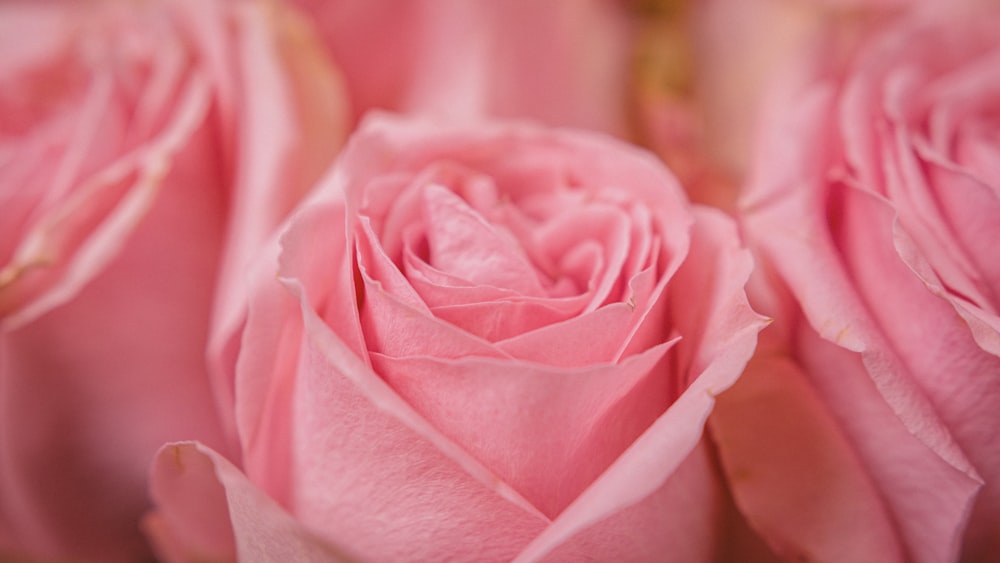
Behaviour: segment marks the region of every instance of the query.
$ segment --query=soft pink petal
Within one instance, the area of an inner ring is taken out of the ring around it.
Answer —
[[[704,208],[696,208],[690,258],[681,266],[668,289],[678,304],[685,300],[693,307],[697,302],[705,305],[688,318],[682,309],[671,315],[682,340],[670,351],[672,368],[677,369],[671,376],[688,384],[678,398],[633,444],[538,537],[518,556],[521,561],[533,561],[542,558],[580,532],[600,521],[644,500],[661,487],[701,440],[704,422],[712,408],[715,396],[736,381],[753,352],[763,321],[748,305],[744,287],[753,265],[749,253],[739,245],[734,224],[721,213]],[[715,285],[703,283],[709,271]]]
[[[373,367],[401,396],[441,432],[453,439],[551,518],[566,506],[662,413],[669,401],[669,383],[663,358],[670,344],[663,344],[619,364],[597,364],[575,369],[562,369],[519,361],[478,359],[442,360],[433,357],[401,358],[372,355]]]
[[[822,135],[805,134],[807,127],[828,127],[830,91],[821,84],[800,95],[802,99],[783,115],[773,114],[774,120],[762,144],[769,153],[762,155],[761,162],[784,162],[789,166],[762,168],[750,182],[744,202],[748,237],[760,246],[767,259],[786,281],[810,323],[823,338],[854,351],[883,349],[877,327],[869,315],[862,300],[854,293],[849,275],[840,261],[826,222],[828,217],[839,221],[841,210],[827,208],[830,190],[837,194],[854,190],[828,178],[826,165],[837,155],[825,128]],[[967,468],[967,462],[956,447],[943,423],[929,423],[936,419],[929,401],[912,380],[881,371],[874,379],[889,402],[908,427],[924,441],[959,468]],[[875,227],[871,225],[860,225],[866,231]]]
[[[819,217],[810,220],[812,191],[784,192],[766,212],[755,212],[746,219],[752,238],[758,242],[800,302],[807,320],[823,339],[848,351],[862,352],[866,368],[858,367],[859,357],[842,367],[828,359],[803,362],[805,370],[853,443],[886,498],[910,557],[930,561],[951,556],[956,548],[955,531],[961,527],[968,500],[978,486],[978,478],[923,390],[901,367],[853,286]],[[875,237],[878,229],[873,223],[858,224],[854,235],[859,241]],[[819,340],[814,334],[808,344],[799,344],[802,354],[818,354]],[[915,496],[912,491],[929,482],[935,483],[934,491]],[[877,197],[841,186],[830,188],[872,199]],[[871,429],[876,427],[900,434],[896,436],[874,435]],[[869,397],[873,382],[880,395]],[[849,383],[844,371],[849,369],[855,379]],[[904,426],[896,427],[895,416]],[[912,468],[922,466],[919,474]]]
[[[368,350],[394,356],[431,355],[438,357],[459,357],[469,355],[492,357],[502,357],[506,355],[486,340],[441,319],[434,317],[395,265],[391,263],[373,240],[369,229],[356,238],[361,282],[359,290],[364,298],[360,306],[360,317],[366,340]]]
[[[871,383],[875,377],[890,372],[892,363],[874,351],[860,356],[819,339],[815,334],[804,331],[797,345],[802,352],[800,362],[868,469],[895,520],[900,539],[907,549],[908,556],[915,561],[938,561],[953,558],[960,547],[960,535],[969,513],[971,501],[982,484],[981,478],[968,465],[956,467],[953,461],[943,457],[914,435],[912,430],[900,424],[901,420],[885,401],[885,394]],[[939,420],[931,418],[923,422],[928,426],[938,424]]]
[[[293,418],[293,505],[298,518],[338,543],[376,559],[439,559],[445,555],[453,557],[509,558],[544,526],[547,520],[507,485],[426,422],[340,341],[314,312],[303,287],[294,279],[284,281],[301,300],[305,331],[296,372],[296,390],[287,415]],[[463,530],[461,535],[454,534],[457,526]]]
[[[758,561],[745,551],[727,552],[731,548],[727,520],[725,489],[719,477],[706,442],[701,441],[662,484],[642,500],[607,517],[573,535],[546,556],[543,560],[564,561],[592,560],[603,561],[659,561],[670,562],[723,561],[728,554],[735,561]],[[522,556],[519,560],[529,561],[534,559]]]
[[[828,561],[904,561],[904,552],[897,538],[894,523],[864,465],[807,379],[789,358],[765,356],[752,361],[738,383],[721,395],[709,421],[736,503],[748,520],[778,553],[789,559]]]
[[[159,190],[169,162],[203,123],[208,102],[207,86],[202,80],[192,79],[177,101],[176,113],[170,127],[138,151],[127,155],[83,182],[65,202],[49,213],[24,236],[12,262],[0,270],[0,308],[5,315],[4,324],[11,326],[25,323],[70,298],[115,255],[121,243],[142,219]]]
[[[261,491],[236,467],[218,453],[197,442],[182,442],[163,445],[152,465],[151,492],[157,509],[145,518],[144,527],[157,549],[159,555],[166,561],[272,561],[335,562],[356,560],[347,551],[324,540],[306,528]]]
[[[227,247],[214,306],[215,316],[210,352],[220,410],[229,413],[234,405],[232,374],[235,369],[236,337],[245,315],[245,280],[252,260],[292,208],[315,183],[343,143],[347,130],[347,99],[337,71],[332,66],[308,23],[297,13],[273,3],[245,2],[213,18],[204,18],[205,2],[181,2],[181,12],[201,49],[202,63],[215,83],[221,156],[235,163],[228,172],[234,183],[227,237]],[[234,416],[227,414],[230,424]]]
[[[490,223],[444,186],[430,185],[422,190],[425,231],[428,248],[427,262],[436,268],[477,284],[511,289],[526,295],[544,295],[539,274],[514,238]]]
[[[1000,279],[1000,266],[993,258],[996,245],[1000,239],[1000,227],[994,218],[1000,215],[1000,175],[994,177],[992,185],[987,183],[968,169],[934,158],[927,164],[931,180],[936,188],[936,197],[955,235],[975,265],[978,271],[971,281],[977,284],[983,297],[974,304],[995,314],[1000,310]],[[995,147],[1000,148],[1000,139]]]
[[[551,366],[578,367],[616,361],[630,335],[629,331],[638,322],[635,305],[625,303],[616,303],[607,305],[596,310],[565,321],[556,323],[498,342],[497,347],[515,358]],[[650,345],[641,347],[648,350]]]
[[[495,183],[497,192],[528,209],[532,200],[539,198],[546,199],[570,186],[599,193],[607,200],[616,194],[620,201],[640,201],[652,203],[668,217],[684,217],[688,205],[684,192],[673,177],[653,155],[636,147],[618,144],[615,151],[607,150],[610,138],[600,134],[554,129],[542,129],[526,123],[478,123],[474,125],[442,127],[440,122],[428,119],[403,120],[375,112],[366,119],[342,159],[342,177],[347,180],[348,201],[354,210],[360,207],[369,182],[376,176],[403,171],[415,174],[431,165],[447,161],[487,176]],[[660,234],[664,240],[673,243],[672,232],[682,232],[688,227],[682,222],[668,225],[669,232]]]
[[[978,553],[1000,547],[991,531],[1000,526],[1000,488],[995,484],[1000,477],[1000,455],[989,432],[983,429],[1000,425],[1000,359],[978,346],[964,319],[957,315],[949,300],[933,293],[901,258],[897,247],[902,248],[904,255],[913,256],[912,241],[895,221],[891,209],[856,192],[851,192],[845,205],[850,207],[843,226],[843,251],[858,294],[869,303],[869,310],[904,365],[907,373],[921,388],[961,449],[986,484],[978,499],[970,525],[970,542]],[[887,285],[893,289],[890,293],[883,290]]]
[[[234,144],[232,217],[229,227],[226,261],[223,268],[217,307],[223,319],[241,308],[239,298],[247,268],[259,249],[332,161],[346,134],[346,100],[339,77],[301,16],[286,9],[258,2],[241,4],[230,17],[237,35],[228,58],[237,70],[235,77],[219,76],[215,80],[236,82],[242,93],[232,131],[223,123],[223,136]]]

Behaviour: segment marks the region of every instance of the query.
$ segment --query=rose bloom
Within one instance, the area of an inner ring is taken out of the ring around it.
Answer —
[[[189,438],[227,449],[213,403],[206,357],[215,289],[232,283],[251,249],[257,246],[329,163],[344,131],[338,84],[300,20],[268,2],[4,2],[0,7],[0,324],[0,553],[77,559],[136,560],[150,555],[137,522],[148,506],[147,472],[154,453],[166,441]]]
[[[761,101],[779,74],[821,35],[827,43],[825,49],[830,56],[845,56],[872,30],[910,11],[940,4],[938,0],[646,0],[635,2],[638,25],[631,104],[636,138],[664,159],[679,177],[693,201],[706,203],[736,212],[738,195],[753,154]],[[948,2],[952,9],[996,0],[955,0]]]
[[[301,208],[261,262],[253,283],[233,381],[244,465],[242,471],[205,445],[188,442],[165,446],[154,466],[152,488],[159,509],[146,523],[165,560],[240,556],[244,560],[345,557],[381,561],[487,560],[600,559],[707,561],[725,551],[731,526],[729,505],[702,428],[715,396],[734,382],[750,356],[764,321],[748,307],[743,287],[753,265],[730,220],[718,211],[689,205],[671,174],[651,154],[596,134],[513,123],[453,126],[374,115],[365,121],[309,203]]]
[[[1000,550],[1000,455],[996,435],[1000,420],[1000,158],[1000,13],[927,12],[900,20],[868,40],[845,69],[824,64],[824,52],[814,53],[781,87],[765,120],[760,155],[743,204],[746,233],[762,259],[758,305],[778,319],[762,354],[753,360],[741,382],[721,398],[711,424],[738,505],[776,551],[788,557],[842,561],[994,561]]]

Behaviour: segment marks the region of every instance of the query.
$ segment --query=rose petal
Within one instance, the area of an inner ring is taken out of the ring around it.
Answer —
[[[525,295],[544,295],[538,272],[510,233],[505,233],[487,221],[447,188],[439,185],[429,185],[422,190],[423,200],[423,221],[426,226],[426,238],[428,246],[428,263],[442,271],[450,273],[474,284],[510,289]]]
[[[305,327],[303,342],[295,375],[296,387],[286,412],[293,421],[293,504],[301,521],[318,529],[337,543],[379,559],[409,558],[435,560],[444,556],[509,558],[545,525],[546,519],[519,495],[426,422],[344,345],[315,313],[299,281],[287,278],[285,283],[300,299]],[[462,522],[463,535],[455,536],[455,522]]]
[[[331,562],[355,560],[346,551],[323,540],[304,527],[247,479],[236,467],[216,452],[198,442],[183,442],[164,445],[152,465],[151,493],[157,505],[156,511],[146,517],[142,526],[156,545],[159,555],[168,561],[219,560],[261,561],[266,560]]]
[[[177,105],[177,112],[170,128],[138,152],[127,155],[85,182],[68,200],[48,214],[22,240],[12,262],[0,270],[0,310],[5,313],[4,324],[11,327],[26,323],[70,298],[115,255],[122,241],[141,219],[157,194],[168,163],[188,141],[205,117],[208,101],[207,85],[203,81],[195,79],[188,83]]]
[[[996,546],[987,529],[994,529],[1000,521],[1000,488],[994,484],[1000,477],[1000,452],[996,452],[992,440],[985,435],[982,428],[1000,424],[1000,359],[978,346],[963,319],[957,315],[951,303],[928,290],[927,285],[900,258],[900,254],[913,257],[913,241],[895,220],[891,209],[858,193],[850,192],[845,203],[847,211],[842,228],[843,252],[857,292],[869,304],[868,309],[905,368],[905,376],[913,379],[932,403],[936,414],[944,423],[976,471],[957,466],[972,474],[977,473],[987,482],[977,501],[969,532]],[[894,290],[885,292],[886,284]]]
[[[599,474],[663,411],[669,402],[667,368],[661,360],[672,343],[665,343],[619,364],[601,364],[572,369],[561,369],[518,361],[469,358],[449,361],[431,357],[394,358],[372,354],[373,368],[428,421],[458,443],[550,517],[554,517]]]
[[[733,223],[721,213],[704,208],[696,208],[691,253],[699,259],[685,261],[672,282],[670,290],[673,296],[674,283],[678,289],[675,299],[704,305],[679,332],[682,339],[670,353],[685,359],[671,358],[671,366],[687,370],[674,375],[687,374],[689,384],[676,401],[586,490],[540,535],[519,556],[519,561],[533,561],[541,559],[577,534],[598,522],[646,499],[663,485],[701,440],[704,422],[712,408],[715,395],[732,385],[753,353],[758,333],[765,323],[749,306],[743,289],[752,268],[752,261],[748,253],[738,245]],[[719,285],[714,288],[702,283],[709,271]],[[701,339],[682,340],[686,334],[701,334]],[[696,333],[684,332],[692,325],[700,328]]]
[[[232,373],[234,359],[225,352],[244,317],[243,289],[245,276],[252,260],[290,210],[315,183],[343,143],[347,128],[346,94],[338,76],[306,22],[297,14],[276,4],[246,3],[212,20],[193,6],[211,10],[213,5],[188,1],[184,11],[218,91],[223,143],[235,153],[231,213],[227,234],[227,250],[222,267],[214,309],[216,317],[210,350],[218,373]],[[232,398],[231,385],[220,375],[217,384],[224,397]],[[233,44],[213,45],[213,41],[229,33],[235,34]],[[239,104],[229,98],[233,84],[241,91]],[[228,406],[235,401],[219,401]],[[232,32],[221,27],[232,25]]]
[[[904,561],[904,552],[896,537],[895,525],[866,469],[806,378],[790,359],[775,356],[757,358],[751,362],[739,382],[721,395],[709,421],[735,500],[749,521],[780,554],[789,559],[828,561]]]

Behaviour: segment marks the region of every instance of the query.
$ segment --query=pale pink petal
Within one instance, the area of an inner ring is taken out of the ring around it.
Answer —
[[[226,76],[212,77],[221,82],[236,82],[242,93],[232,130],[224,128],[221,134],[235,146],[231,219],[228,227],[226,260],[223,266],[217,303],[218,314],[224,319],[220,324],[232,323],[242,306],[239,300],[247,269],[259,249],[332,161],[347,132],[346,99],[339,77],[299,14],[286,9],[261,3],[244,3],[235,8],[230,18],[236,36],[227,60],[236,68],[235,77]],[[198,8],[192,3],[180,3],[190,10],[192,19],[198,15]]]
[[[684,262],[669,286],[672,304],[679,305],[686,300],[688,311],[678,310],[671,317],[682,340],[670,350],[672,368],[682,370],[673,373],[671,378],[684,379],[685,388],[676,390],[681,396],[632,445],[539,536],[519,555],[519,560],[530,561],[541,559],[580,532],[617,513],[646,499],[663,485],[702,439],[703,425],[714,403],[714,397],[736,381],[754,350],[758,333],[765,323],[749,306],[743,289],[752,268],[750,254],[738,245],[734,224],[720,212],[696,207],[691,253],[695,258]],[[695,313],[689,309],[704,303]],[[713,284],[703,283],[706,278],[713,279]]]
[[[787,282],[808,321],[823,338],[852,351],[882,350],[877,327],[866,310],[864,302],[854,293],[849,275],[840,261],[826,223],[827,214],[837,220],[841,211],[825,209],[830,190],[840,193],[854,190],[830,179],[824,166],[837,154],[829,145],[833,134],[805,134],[806,128],[828,127],[830,92],[824,83],[801,94],[801,101],[783,115],[772,114],[774,120],[761,144],[767,152],[760,161],[783,162],[789,166],[759,170],[748,186],[744,203],[748,235]],[[944,424],[938,423],[927,398],[910,378],[883,371],[873,377],[886,399],[907,426],[928,445],[961,470],[968,469],[968,463],[951,438]],[[860,225],[867,233],[874,225]]]
[[[743,562],[768,560],[753,558],[757,554],[744,551],[731,551],[735,546],[729,530],[725,488],[719,476],[706,441],[701,441],[660,486],[639,502],[615,513],[572,536],[547,555],[543,560],[564,561],[594,560],[599,561],[655,561],[684,562],[733,560]],[[522,556],[521,561],[533,560]]]
[[[819,333],[807,344],[799,344],[800,354],[817,354],[819,337],[844,349],[839,353],[861,352],[866,368],[859,367],[860,357],[849,364],[853,373],[863,369],[849,384],[844,369],[827,359],[803,364],[822,397],[835,413],[886,498],[910,557],[931,562],[955,554],[955,531],[961,527],[968,500],[978,486],[978,478],[924,391],[902,368],[878,330],[863,301],[855,294],[850,280],[821,221],[809,218],[812,194],[807,190],[782,194],[783,199],[775,200],[769,211],[751,214],[746,221],[754,239],[763,246],[767,259],[788,282],[811,326]],[[860,241],[877,234],[877,226],[863,222],[853,234]],[[876,196],[841,186],[831,188],[875,201]],[[896,436],[874,436],[872,428],[891,430]],[[878,396],[869,398],[872,382],[879,391]],[[929,482],[936,483],[932,492],[920,485]],[[913,489],[926,493],[915,496]],[[923,466],[918,475],[913,468]],[[899,429],[895,417],[904,425]]]
[[[497,347],[516,358],[551,366],[580,367],[600,363],[608,363],[616,361],[622,350],[623,342],[627,342],[630,335],[630,329],[638,322],[635,304],[617,303],[604,306],[592,312],[561,322],[556,323],[498,342]],[[657,342],[641,348],[645,350]]]
[[[487,221],[466,204],[462,199],[442,185],[429,185],[422,190],[423,218],[427,248],[427,262],[438,269],[475,284],[506,288],[527,295],[544,295],[538,273],[515,238]]]
[[[420,42],[421,30],[419,24],[425,2],[421,0],[401,3],[391,0],[345,0],[332,2],[327,0],[293,0],[293,4],[309,16],[334,59],[343,72],[351,101],[353,117],[355,121],[366,112],[375,108],[398,110],[410,86],[425,66],[416,63],[420,54],[415,47]]]
[[[0,271],[0,310],[5,314],[4,325],[15,326],[25,323],[70,298],[115,255],[121,243],[142,218],[156,197],[171,160],[187,144],[198,127],[202,126],[208,102],[207,86],[202,80],[192,79],[177,102],[176,114],[169,128],[149,144],[117,161],[85,181],[67,200],[51,211],[24,236],[12,261]]]
[[[245,281],[251,261],[293,207],[316,182],[345,140],[348,119],[346,94],[339,77],[306,21],[298,14],[275,3],[246,2],[214,18],[205,18],[205,11],[220,8],[191,0],[180,3],[180,14],[191,29],[215,89],[220,135],[220,157],[236,159],[229,173],[234,182],[227,234],[227,250],[221,270],[214,308],[215,316],[210,346],[214,382],[221,412],[230,413],[234,402],[232,374],[235,370],[237,335],[245,315]],[[228,423],[235,417],[227,413]]]
[[[765,356],[753,360],[736,385],[720,395],[709,424],[737,504],[750,523],[769,542],[776,552],[791,560],[848,561],[903,561],[905,552],[897,538],[894,522],[864,465],[816,392],[790,358]]]
[[[900,258],[900,254],[913,257],[913,241],[905,236],[908,232],[896,223],[891,209],[856,192],[847,194],[845,219],[839,237],[842,241],[844,260],[850,272],[858,295],[867,301],[870,312],[906,370],[906,375],[915,381],[934,406],[934,410],[986,485],[980,493],[970,525],[970,536],[978,536],[979,549],[1000,548],[998,542],[987,529],[994,529],[1000,522],[1000,455],[984,428],[1000,426],[1000,358],[978,347],[964,319],[955,314],[954,307],[946,297],[928,290],[928,286]]]
[[[559,513],[664,411],[670,400],[667,364],[662,361],[671,343],[666,343],[617,364],[596,364],[569,370],[519,361],[472,358],[446,360],[429,357],[395,358],[372,354],[373,367],[406,401],[440,431],[457,442],[551,518]]]
[[[330,544],[306,528],[259,489],[236,467],[218,453],[197,442],[182,442],[164,445],[153,462],[150,488],[157,509],[143,521],[143,527],[156,546],[159,556],[168,561],[283,561],[324,562],[355,561],[355,557],[340,547]]]
[[[906,546],[908,557],[915,561],[938,561],[952,559],[960,548],[963,525],[968,517],[971,502],[983,482],[969,465],[959,466],[930,447],[900,422],[905,420],[886,403],[885,392],[872,385],[874,380],[892,373],[892,361],[874,351],[858,355],[822,340],[805,330],[796,346],[803,351],[800,363],[860,456],[884,498],[887,507],[894,517],[901,542]],[[941,423],[936,417],[922,422],[931,427]]]
[[[360,265],[362,303],[360,305],[360,317],[368,350],[394,356],[431,355],[438,357],[458,357],[470,355],[493,357],[503,357],[507,355],[486,340],[441,319],[434,317],[400,272],[371,241],[370,230],[356,238]]]
[[[437,560],[446,557],[497,559],[510,558],[546,525],[547,519],[512,489],[424,420],[339,340],[313,311],[304,290],[297,280],[284,281],[301,300],[305,332],[297,368],[295,392],[287,414],[293,421],[293,504],[297,518],[339,544],[375,559],[402,559]]]

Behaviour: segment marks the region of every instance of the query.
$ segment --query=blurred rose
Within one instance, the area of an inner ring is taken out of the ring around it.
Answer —
[[[246,560],[343,556],[380,561],[555,559],[659,560],[668,552],[679,561],[707,561],[727,548],[727,500],[701,431],[715,394],[732,384],[752,352],[762,321],[747,305],[743,287],[752,265],[730,221],[717,211],[689,206],[674,178],[651,155],[603,136],[517,124],[448,128],[376,115],[365,122],[320,189],[321,195],[298,211],[256,276],[235,375],[238,420],[246,474],[203,445],[183,442],[163,449],[154,470],[153,490],[159,509],[148,525],[166,559],[239,556]]]
[[[861,32],[921,1],[908,0],[634,0],[640,24],[637,35],[632,106],[634,125],[639,140],[659,155],[677,172],[693,200],[735,211],[738,191],[747,170],[762,97],[777,74],[818,36],[824,37],[831,52],[848,53]]]
[[[631,26],[628,10],[616,0],[506,0],[502,2],[468,2],[464,0],[292,0],[315,19],[327,45],[345,74],[356,117],[373,108],[460,118],[482,116],[530,118],[546,124],[590,128],[624,136]]]
[[[0,8],[0,256],[0,551],[57,557],[134,560],[149,554],[137,524],[148,503],[146,480],[152,455],[166,440],[199,439],[226,450],[210,394],[205,358],[214,289],[232,285],[248,254],[266,236],[329,161],[343,134],[336,82],[299,20],[265,2],[175,2],[3,3]]]
[[[754,359],[741,382],[721,398],[712,423],[737,501],[754,526],[785,556],[838,561],[951,561],[993,561],[1000,552],[1000,453],[996,440],[1000,414],[1000,158],[1000,12],[964,14],[952,7],[899,21],[865,43],[846,70],[825,64],[823,53],[808,58],[775,98],[765,117],[761,150],[744,204],[746,229],[765,262],[760,279],[777,284],[756,294],[762,308],[780,319],[767,353]]]

